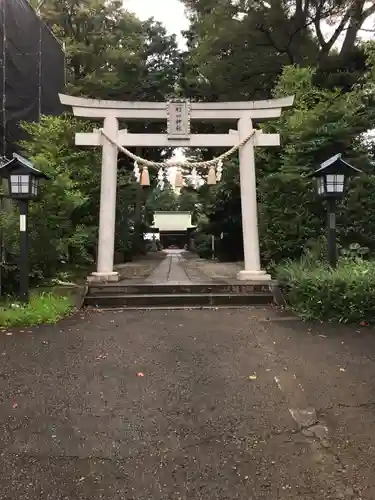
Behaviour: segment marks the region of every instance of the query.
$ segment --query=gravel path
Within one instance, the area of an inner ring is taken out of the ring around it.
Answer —
[[[284,321],[270,309],[158,311],[100,311],[79,315],[55,327],[48,326],[0,335],[0,467],[0,499],[15,500],[82,500],[178,500],[280,500],[375,499],[375,429],[373,396],[375,375],[375,332],[350,328],[308,327],[296,321]]]

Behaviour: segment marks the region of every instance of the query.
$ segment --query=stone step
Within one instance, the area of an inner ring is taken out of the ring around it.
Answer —
[[[179,283],[168,282],[166,283],[150,284],[152,283],[116,284],[89,285],[88,290],[88,295],[93,296],[99,295],[100,296],[109,294],[116,295],[137,295],[178,294],[201,294],[224,293],[228,294],[233,293],[270,293],[270,283],[258,282],[249,284],[245,284],[240,282],[232,283]]]
[[[269,290],[267,293],[263,292],[254,293],[213,293],[209,294],[203,293],[193,293],[179,294],[175,293],[161,294],[106,294],[86,295],[84,304],[87,306],[111,308],[128,307],[162,307],[169,306],[173,307],[180,306],[225,306],[266,305],[273,303],[273,295]]]

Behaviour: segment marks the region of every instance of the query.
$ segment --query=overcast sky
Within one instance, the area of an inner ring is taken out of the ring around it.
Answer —
[[[148,19],[149,17],[153,17],[157,20],[162,22],[166,27],[169,33],[175,33],[178,37],[180,44],[183,43],[183,39],[180,33],[188,27],[188,22],[184,13],[184,7],[179,0],[123,0],[126,8],[133,12],[142,20]]]

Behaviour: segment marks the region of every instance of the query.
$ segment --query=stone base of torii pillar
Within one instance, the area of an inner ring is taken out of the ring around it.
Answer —
[[[119,273],[115,272],[101,273],[97,272],[93,272],[87,277],[87,281],[90,283],[102,283],[100,284],[109,283],[114,283],[119,281]]]
[[[259,271],[257,272],[251,271],[242,270],[238,272],[237,276],[237,280],[242,281],[249,281],[253,282],[260,281],[272,281],[272,277],[264,271]]]

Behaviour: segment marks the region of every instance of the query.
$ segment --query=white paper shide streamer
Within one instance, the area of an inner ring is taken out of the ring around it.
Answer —
[[[134,167],[133,171],[135,179],[138,182],[140,182],[141,174],[139,166],[137,161],[134,162]]]

